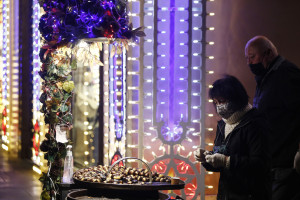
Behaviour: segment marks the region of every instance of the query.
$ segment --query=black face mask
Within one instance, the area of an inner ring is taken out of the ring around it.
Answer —
[[[257,76],[259,76],[264,75],[267,71],[262,63],[260,62],[261,63],[253,64],[249,64],[250,69],[254,75],[255,74]]]

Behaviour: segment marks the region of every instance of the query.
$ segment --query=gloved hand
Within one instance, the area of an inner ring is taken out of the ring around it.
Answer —
[[[201,148],[197,149],[198,150],[194,151],[194,156],[195,160],[197,160],[199,162],[205,162],[205,157],[203,153],[206,151],[203,149],[199,149]]]
[[[197,160],[199,162],[206,162],[205,156],[209,154],[210,154],[210,152],[204,149],[199,148],[199,150],[198,148],[195,152],[194,150],[194,156],[195,160]]]
[[[300,173],[300,151],[299,149],[295,156],[294,161],[294,167],[299,175]]]
[[[212,165],[213,167],[218,168],[226,167],[226,156],[222,154],[218,153],[211,155],[207,155],[205,156],[206,162]]]

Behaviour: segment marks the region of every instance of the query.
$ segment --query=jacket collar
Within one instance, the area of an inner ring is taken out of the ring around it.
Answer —
[[[241,128],[249,123],[253,118],[253,116],[257,115],[256,108],[253,108],[247,112],[241,119],[240,123],[234,128],[232,132],[237,129]],[[225,122],[222,120],[221,119],[218,123],[219,128],[221,127],[225,127]]]
[[[262,77],[261,81],[257,82],[257,87],[258,85],[257,89],[261,87],[261,84],[262,86],[264,82],[269,75],[270,74],[274,71],[278,70],[279,67],[282,63],[283,62],[285,61],[285,58],[279,55],[278,55],[270,65],[270,67],[268,69],[267,73]]]
[[[278,69],[281,64],[285,59],[285,58],[279,55],[274,59],[275,60],[271,62],[268,72],[270,71],[274,71]],[[268,74],[267,72],[266,76]]]
[[[248,103],[243,109],[239,110],[234,113],[227,119],[223,119],[223,121],[227,124],[234,124],[240,121],[245,114],[250,110],[252,109],[252,105]]]

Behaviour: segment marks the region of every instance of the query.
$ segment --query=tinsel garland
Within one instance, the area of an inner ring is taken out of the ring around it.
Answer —
[[[40,59],[42,63],[41,69],[39,73],[43,80],[42,87],[42,92],[40,99],[42,106],[40,110],[44,115],[45,124],[49,124],[49,131],[46,135],[46,139],[41,143],[40,147],[41,151],[45,152],[44,157],[48,162],[48,169],[47,173],[43,173],[40,179],[43,185],[43,190],[41,196],[41,200],[46,200],[55,199],[58,192],[57,186],[61,181],[63,162],[66,155],[66,143],[61,143],[56,141],[56,125],[62,125],[72,129],[72,116],[71,107],[74,85],[71,74],[72,70],[76,69],[77,63],[81,60],[75,56],[79,53],[91,62],[101,65],[96,54],[80,49],[77,45],[81,39],[90,38],[106,37],[111,43],[114,42],[113,50],[113,54],[120,51],[123,45],[126,49],[128,45],[127,40],[137,41],[137,37],[143,37],[145,35],[141,28],[133,29],[131,24],[129,24],[126,6],[127,2],[123,0],[40,0],[39,3],[45,12],[40,19],[39,28],[42,38],[44,42],[40,50]]]

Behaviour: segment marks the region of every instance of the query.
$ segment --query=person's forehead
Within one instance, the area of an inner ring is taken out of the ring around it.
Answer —
[[[259,55],[259,53],[258,49],[252,46],[248,46],[250,47],[246,48],[245,53],[245,55]]]

